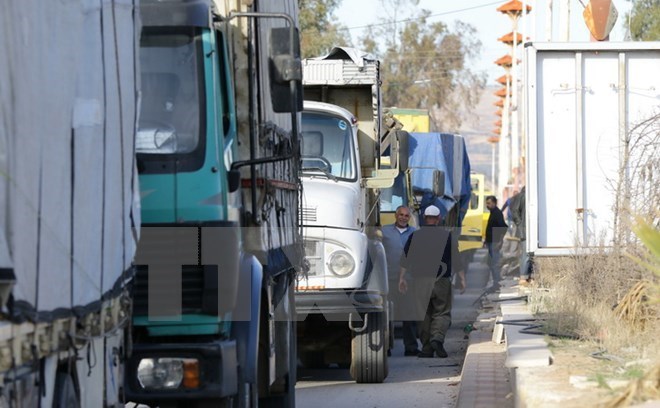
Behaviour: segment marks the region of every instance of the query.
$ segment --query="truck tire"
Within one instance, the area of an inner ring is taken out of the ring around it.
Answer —
[[[72,377],[68,374],[64,372],[59,372],[56,374],[55,385],[55,391],[53,399],[53,408],[80,408],[80,406]]]
[[[285,382],[286,380],[285,389],[281,394],[259,399],[259,407],[266,408],[295,408],[295,385],[297,378],[297,363],[296,346],[295,341],[290,342],[289,357],[289,373],[286,375]],[[290,323],[293,329],[292,333],[294,334],[293,339],[295,339],[295,321],[291,322]]]
[[[291,319],[287,322],[290,339],[288,346],[288,353],[289,371],[283,379],[285,381],[283,389],[281,393],[264,398],[260,398],[258,405],[261,408],[295,408],[295,386],[297,379],[297,345],[296,341],[297,325],[295,318],[295,305],[293,295],[293,287],[289,287],[287,298],[290,303],[290,309],[292,312]]]
[[[257,407],[258,399],[258,390],[256,385],[248,383],[246,383],[241,391],[240,389],[237,396],[235,396],[231,402],[230,408],[253,408]],[[241,387],[240,383],[238,387]]]
[[[382,383],[388,374],[387,349],[389,344],[386,334],[386,321],[384,312],[374,312],[368,314],[367,321],[367,326],[364,331],[354,334],[352,341],[352,360],[350,370],[352,378],[358,383]]]

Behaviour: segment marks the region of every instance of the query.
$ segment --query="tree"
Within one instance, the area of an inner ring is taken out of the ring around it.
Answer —
[[[656,41],[660,40],[660,0],[635,0],[631,11],[626,16],[626,28],[630,31],[631,39],[639,41]]]
[[[385,106],[408,108],[428,109],[436,128],[445,131],[457,131],[466,115],[474,108],[485,85],[485,73],[474,73],[468,66],[468,61],[479,54],[481,43],[475,38],[476,30],[468,24],[459,22],[451,29],[443,22],[430,22],[430,10],[413,11],[413,15],[397,22],[396,17],[401,18],[400,10],[414,10],[419,0],[398,1],[394,0],[381,0],[383,10],[392,10],[391,15],[385,19],[387,24],[371,27],[361,41],[365,50],[374,54],[380,59],[383,81],[383,98]],[[384,44],[380,44],[376,39],[384,39]]]
[[[351,46],[350,35],[347,29],[344,25],[333,23],[334,18],[334,12],[340,4],[342,0],[298,0],[299,10],[299,19],[301,34],[301,52],[303,58],[319,56],[325,54],[336,46]]]

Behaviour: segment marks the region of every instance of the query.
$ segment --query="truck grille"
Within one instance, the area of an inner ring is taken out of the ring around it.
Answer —
[[[182,314],[197,314],[202,313],[204,278],[203,266],[195,265],[184,265],[182,268]],[[148,315],[148,267],[139,265],[137,270],[134,282],[133,293],[133,303],[134,315]],[[152,294],[158,296],[158,292]]]
[[[302,210],[302,221],[305,222],[316,222],[317,220],[317,208],[315,207],[303,207]]]
[[[239,236],[237,223],[218,221],[197,225],[193,224],[178,226],[143,225],[137,252],[134,259],[136,267],[136,275],[133,287],[134,314],[143,316],[150,313],[154,316],[161,314],[200,314],[216,316],[233,308],[236,296],[235,287],[239,274]],[[168,280],[158,275],[159,265],[177,267],[167,275],[173,274]],[[148,265],[152,265],[156,274],[148,272]],[[149,304],[161,310],[148,311]],[[153,280],[149,289],[149,274]],[[177,293],[180,287],[182,292]]]
[[[309,276],[324,276],[323,246],[323,242],[307,240],[304,242],[305,252],[305,256],[310,266],[309,273],[308,271]]]
[[[181,267],[181,310],[182,314],[191,313],[200,313],[202,309],[204,284],[204,268],[200,262],[201,258],[200,247],[201,228],[196,226],[184,227],[143,227],[136,257],[136,273],[133,290],[134,315],[147,315],[149,300],[149,282],[148,266],[139,264],[148,259],[158,259],[162,262],[180,264],[180,259],[188,259],[190,263]],[[158,299],[165,299],[172,296],[170,291],[159,289],[155,286],[150,294]],[[189,245],[195,245],[196,261],[191,262]]]

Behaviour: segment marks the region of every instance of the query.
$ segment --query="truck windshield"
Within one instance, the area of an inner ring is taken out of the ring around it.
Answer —
[[[201,42],[193,27],[169,28],[157,28],[145,27],[142,32],[140,46],[141,88],[141,108],[136,143],[137,153],[155,155],[189,154],[195,151],[200,144],[200,137],[204,115],[200,73],[203,62]]]
[[[356,163],[353,145],[352,127],[344,118],[322,113],[303,112],[302,119],[302,147],[301,168],[304,173],[320,172],[330,176],[334,179],[340,179],[353,181],[357,179]]]

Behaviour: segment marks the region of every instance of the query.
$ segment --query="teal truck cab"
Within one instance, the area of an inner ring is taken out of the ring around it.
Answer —
[[[224,2],[175,0],[169,1],[143,0],[141,6],[142,34],[140,40],[139,79],[142,100],[136,143],[143,221],[136,259],[137,271],[133,293],[131,357],[126,365],[125,386],[127,401],[163,406],[295,406],[295,313],[293,291],[303,252],[298,226],[298,130],[302,101],[300,93],[301,71],[296,42],[295,1],[237,3],[233,10]]]

